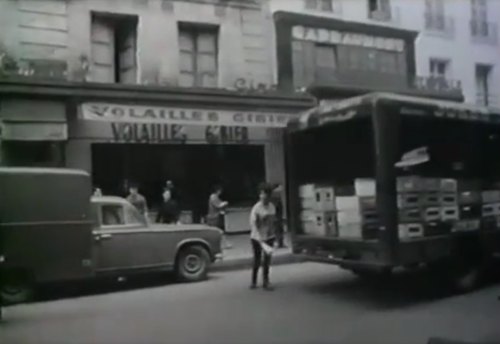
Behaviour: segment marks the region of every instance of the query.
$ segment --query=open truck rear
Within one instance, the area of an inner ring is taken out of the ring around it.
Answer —
[[[287,131],[286,146],[288,217],[292,235],[293,251],[309,260],[335,264],[359,274],[389,272],[398,267],[426,266],[441,269],[460,290],[468,290],[476,285],[483,267],[500,249],[500,111],[446,102],[388,94],[371,94],[339,102],[329,108],[319,107],[311,110],[296,121],[290,123]]]

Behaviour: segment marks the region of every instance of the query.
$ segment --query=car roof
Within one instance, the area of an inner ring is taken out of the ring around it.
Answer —
[[[37,168],[31,167],[0,167],[0,173],[5,174],[14,174],[37,175],[54,175],[58,174],[59,175],[63,174],[67,175],[71,175],[90,176],[86,171],[73,169],[59,168],[43,168],[35,167]]]
[[[121,197],[115,196],[94,196],[91,198],[91,202],[96,203],[121,203],[123,204],[128,203],[127,200]]]

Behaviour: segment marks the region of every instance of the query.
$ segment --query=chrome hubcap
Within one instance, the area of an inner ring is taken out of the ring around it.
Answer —
[[[185,262],[184,264],[185,270],[189,272],[190,273],[195,273],[201,269],[203,265],[203,263],[202,259],[198,256],[194,254],[190,254],[185,258]]]

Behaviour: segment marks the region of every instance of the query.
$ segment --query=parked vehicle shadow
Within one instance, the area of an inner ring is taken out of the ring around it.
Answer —
[[[395,272],[392,276],[381,278],[361,278],[354,275],[342,274],[342,277],[319,285],[310,285],[307,287],[310,292],[321,294],[326,297],[330,297],[337,302],[346,302],[367,309],[403,309],[407,307],[413,307],[420,304],[435,302],[448,297],[456,296],[443,279],[430,273],[426,270],[419,270],[417,271],[405,271]],[[483,288],[500,282],[500,278],[496,276],[486,281]]]
[[[41,286],[37,288],[34,299],[30,303],[46,302],[73,298],[100,295],[112,293],[154,288],[163,287],[174,284],[180,284],[174,273],[158,273],[154,274],[149,274],[129,276],[126,278],[105,278],[69,283],[60,283]],[[207,280],[215,279],[218,277],[209,275]],[[199,284],[205,281],[200,281]]]

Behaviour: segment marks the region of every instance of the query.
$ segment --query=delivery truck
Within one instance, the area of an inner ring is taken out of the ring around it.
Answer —
[[[335,264],[364,277],[390,275],[394,269],[424,267],[436,271],[460,291],[468,291],[476,287],[500,250],[500,111],[450,102],[384,93],[374,93],[314,108],[288,124],[286,136],[286,156],[288,219],[292,235],[293,252],[309,260]]]

